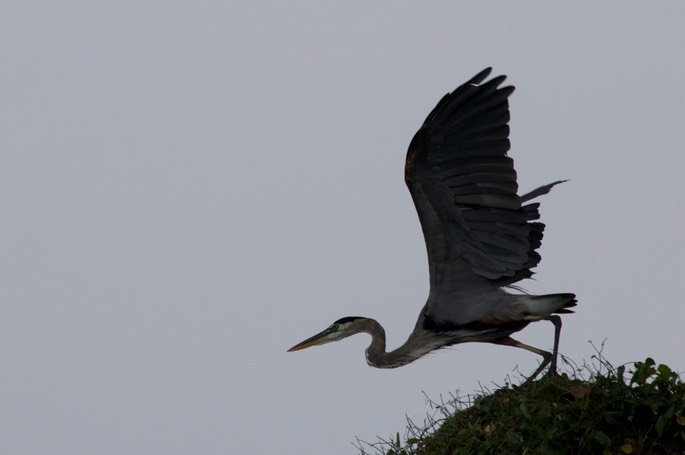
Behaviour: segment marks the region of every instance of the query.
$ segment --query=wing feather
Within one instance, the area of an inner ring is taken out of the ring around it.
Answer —
[[[407,153],[405,179],[415,204],[423,229],[429,260],[431,292],[425,313],[435,322],[468,323],[481,312],[468,297],[482,294],[532,276],[531,269],[539,263],[540,257],[536,250],[541,244],[545,224],[533,221],[539,218],[539,203],[523,203],[548,192],[558,181],[539,188],[523,196],[518,195],[517,178],[513,160],[506,155],[510,148],[508,123],[510,118],[508,99],[515,89],[511,86],[500,87],[506,76],[499,76],[486,81],[492,69],[487,68],[438,102],[412,140]]]

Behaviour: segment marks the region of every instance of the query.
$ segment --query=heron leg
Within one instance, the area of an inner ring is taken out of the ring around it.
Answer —
[[[551,315],[545,318],[545,319],[553,323],[555,327],[554,343],[551,362],[550,369],[549,373],[556,374],[557,370],[557,363],[558,353],[560,334],[562,323],[561,318],[557,315]]]
[[[532,381],[536,377],[553,361],[553,354],[551,353],[520,342],[510,337],[507,337],[491,342],[496,344],[521,348],[539,355],[543,357],[543,360],[539,366],[530,377],[527,378],[526,382]]]
[[[553,323],[555,327],[555,334],[554,339],[553,352],[544,351],[529,345],[520,342],[510,337],[506,337],[499,340],[493,341],[493,343],[503,345],[524,349],[537,354],[543,357],[542,363],[526,381],[527,382],[532,380],[536,377],[549,365],[548,375],[557,375],[557,362],[560,334],[562,323],[561,318],[557,315],[551,315],[543,318]]]

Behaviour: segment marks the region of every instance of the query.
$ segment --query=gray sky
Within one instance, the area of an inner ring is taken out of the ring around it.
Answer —
[[[352,453],[354,436],[369,440],[403,430],[406,415],[421,421],[427,409],[422,391],[436,400],[458,389],[465,394],[503,380],[515,367],[532,372],[539,359],[529,353],[490,345],[464,344],[396,370],[372,370],[364,361],[365,336],[296,353],[285,350],[346,314],[376,317],[387,329],[390,349],[404,342],[428,293],[426,257],[418,220],[402,178],[405,150],[414,132],[440,97],[488,65],[518,88],[511,100],[512,151],[522,191],[562,178],[573,179],[542,199],[547,230],[537,280],[523,283],[533,293],[575,292],[579,299],[578,313],[564,318],[561,352],[580,362],[594,353],[587,341],[608,339],[604,354],[615,364],[651,357],[684,371],[683,299],[685,128],[685,2],[612,2],[574,7],[539,3],[371,2],[228,2],[222,3],[136,2],[14,2],[0,5],[0,205],[2,238],[0,242],[0,452],[11,454],[139,454]],[[546,349],[552,344],[552,324],[539,323],[518,335],[520,340]]]

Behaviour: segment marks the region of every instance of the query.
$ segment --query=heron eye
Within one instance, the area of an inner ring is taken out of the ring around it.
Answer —
[[[339,325],[337,324],[332,324],[329,328],[332,330],[337,331],[339,329]]]

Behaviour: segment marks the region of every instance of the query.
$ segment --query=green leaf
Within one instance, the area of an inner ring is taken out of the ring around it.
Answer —
[[[668,426],[673,416],[674,410],[673,404],[666,410],[666,412],[658,416],[655,425],[656,430],[658,435],[661,436],[665,430]]]
[[[672,371],[667,365],[661,364],[660,364],[657,369],[660,375],[670,378]]]
[[[598,430],[594,432],[593,437],[595,439],[603,446],[606,447],[610,445],[611,444],[611,440],[610,439],[604,432]]]

